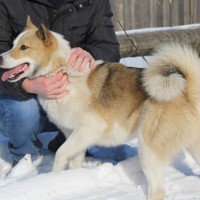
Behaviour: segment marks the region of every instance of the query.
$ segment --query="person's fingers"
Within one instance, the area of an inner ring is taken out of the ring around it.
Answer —
[[[53,76],[49,77],[48,78],[48,82],[49,84],[53,84],[58,81],[59,81],[63,78],[64,74],[64,72],[63,71],[59,71],[58,73]]]
[[[50,84],[49,86],[49,90],[52,91],[58,88],[60,88],[64,85],[68,84],[69,82],[68,78],[66,74],[63,74],[63,75],[60,80],[57,80],[57,81]]]
[[[71,56],[70,57],[69,61],[66,63],[70,66],[76,71],[78,71],[83,72],[87,66],[89,66],[91,70],[92,69],[94,68],[95,61],[93,57],[92,57],[90,53],[80,48],[75,48]]]
[[[70,92],[66,90],[65,92],[58,94],[54,94],[49,96],[49,99],[59,99],[63,97],[69,93]]]
[[[73,66],[72,67],[75,71],[79,71],[79,70],[81,67],[85,59],[85,62],[88,62],[88,58],[84,58],[86,57],[82,54],[83,55],[79,55],[79,56],[76,60]]]
[[[80,53],[81,53],[81,49],[79,48],[75,48],[72,53],[67,63],[67,65],[71,66],[72,67],[73,66],[75,61],[76,61],[77,57],[79,57]]]
[[[89,65],[90,69],[94,69],[95,67],[95,60],[92,58],[90,61]]]
[[[57,87],[49,92],[48,94],[48,98],[52,98],[56,99],[64,96],[67,94],[68,94],[69,91],[67,90],[68,82],[65,82],[61,87]]]
[[[85,57],[83,61],[82,59],[82,62],[79,66],[78,70],[79,72],[83,72],[87,66],[89,66],[90,63],[88,58],[86,56],[86,59]]]
[[[95,65],[95,61],[92,57],[88,56],[87,58],[86,56],[80,65],[78,69],[78,71],[83,72],[87,66],[88,67],[91,69],[94,69]]]

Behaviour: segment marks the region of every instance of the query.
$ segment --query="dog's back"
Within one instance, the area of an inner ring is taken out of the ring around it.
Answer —
[[[143,69],[132,68],[128,68],[121,64],[117,63],[105,63],[98,66],[93,70],[89,76],[88,81],[88,85],[91,90],[92,94],[92,101],[91,105],[93,109],[103,117],[111,129],[115,123],[119,123],[120,126],[129,132],[131,132],[135,129],[142,106],[147,96],[141,84],[141,73]]]

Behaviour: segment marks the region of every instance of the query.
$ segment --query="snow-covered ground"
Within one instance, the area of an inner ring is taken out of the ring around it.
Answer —
[[[116,149],[103,149],[95,148],[90,151],[99,159],[88,158],[84,168],[73,170],[66,170],[59,173],[51,172],[53,162],[54,158],[54,154],[50,153],[45,155],[41,160],[32,163],[28,154],[6,177],[0,178],[0,199],[3,200],[128,200],[132,199],[139,200],[144,200],[147,192],[147,184],[138,159],[137,148],[137,141],[136,139]],[[200,169],[195,162],[187,152],[181,152],[172,164],[166,169],[165,180],[167,195],[166,199],[171,200],[200,200]],[[6,140],[0,139],[1,145],[6,146],[7,142]],[[9,153],[3,156],[9,157]]]
[[[44,156],[40,159],[32,163],[29,155],[28,155],[16,165],[6,177],[0,177],[0,200],[131,200],[145,200],[147,189],[147,183],[138,159],[137,146],[137,138],[129,143],[114,149],[110,148],[106,149],[97,147],[90,150],[90,153],[93,154],[96,159],[92,158],[88,158],[84,168],[73,170],[67,170],[57,173],[51,172],[53,162],[54,158],[54,154],[44,150]],[[169,167],[167,167],[165,175],[166,197],[167,200],[200,200],[200,168],[187,152],[183,151],[177,156]],[[7,139],[3,137],[0,137],[0,173],[9,169],[10,154],[7,148]],[[134,64],[132,59],[122,60],[125,64],[134,66],[145,67],[146,64],[138,58],[133,60],[136,62]],[[43,142],[45,147],[50,139],[52,138],[53,134],[44,133],[40,137]]]

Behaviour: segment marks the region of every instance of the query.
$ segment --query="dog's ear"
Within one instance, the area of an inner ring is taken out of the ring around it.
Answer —
[[[30,29],[36,29],[37,28],[32,22],[30,16],[27,16],[26,28],[27,30]]]
[[[36,32],[37,35],[39,39],[41,39],[44,43],[44,45],[48,47],[49,46],[51,45],[51,39],[50,41],[51,35],[50,31],[46,28],[44,24],[41,24]]]

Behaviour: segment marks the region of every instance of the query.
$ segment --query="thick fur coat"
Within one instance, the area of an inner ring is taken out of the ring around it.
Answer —
[[[139,138],[139,152],[141,163],[149,185],[148,200],[160,200],[164,198],[164,184],[163,182],[164,168],[169,162],[175,154],[183,148],[187,148],[200,165],[200,91],[200,60],[196,52],[191,48],[185,45],[175,44],[165,45],[158,50],[155,54],[153,60],[147,69],[130,68],[118,63],[109,63],[97,62],[94,70],[87,69],[82,73],[74,71],[70,67],[66,66],[66,61],[70,56],[73,50],[69,46],[68,42],[63,39],[61,35],[50,31],[42,24],[38,29],[28,19],[27,28],[23,33],[22,32],[14,42],[14,46],[10,51],[6,52],[1,55],[1,67],[9,69],[2,77],[4,81],[17,81],[24,77],[34,78],[42,75],[46,76],[50,76],[61,70],[68,72],[70,84],[68,86],[69,94],[62,98],[57,100],[51,99],[44,99],[38,95],[38,100],[48,115],[49,119],[59,127],[68,139],[57,151],[53,168],[54,171],[64,170],[66,166],[73,168],[81,167],[84,160],[85,152],[90,146],[95,145],[114,146],[125,142],[136,136]],[[67,129],[73,129],[72,135],[67,135]]]

